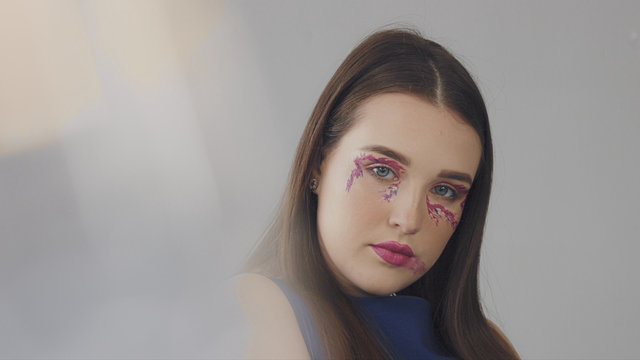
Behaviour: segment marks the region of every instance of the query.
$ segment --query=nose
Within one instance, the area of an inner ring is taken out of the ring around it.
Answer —
[[[389,223],[392,227],[396,228],[404,234],[410,235],[419,232],[423,225],[426,215],[426,200],[422,199],[427,195],[423,195],[420,190],[411,191],[407,188],[399,189],[397,197],[391,201],[392,209],[389,218]]]

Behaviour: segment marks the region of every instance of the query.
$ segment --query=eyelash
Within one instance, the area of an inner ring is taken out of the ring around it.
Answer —
[[[377,180],[382,181],[397,181],[398,177],[394,170],[386,166],[380,165],[376,165],[374,166],[373,166],[368,169],[370,172]],[[389,171],[390,172],[388,173],[393,175],[394,176],[390,178],[386,178],[381,176],[377,173],[375,169],[385,169]]]
[[[397,181],[398,177],[394,170],[387,166],[381,165],[380,164],[369,167],[369,171],[377,180],[382,181]],[[437,185],[432,188],[431,191],[434,195],[441,197],[451,202],[458,200],[460,195],[458,191],[454,188],[450,186],[440,184],[442,185]],[[443,187],[450,191],[453,194],[450,196],[446,196],[438,194],[434,190],[439,187]],[[394,176],[391,178],[386,178],[381,176],[377,173],[375,169],[385,169],[389,171],[389,174],[392,174]]]
[[[431,190],[432,193],[447,200],[452,202],[458,199],[459,198],[459,194],[457,190],[456,189],[446,185],[435,185]],[[439,194],[435,192],[435,189],[440,187],[445,188],[450,191],[451,191],[452,195],[451,196],[447,196]]]

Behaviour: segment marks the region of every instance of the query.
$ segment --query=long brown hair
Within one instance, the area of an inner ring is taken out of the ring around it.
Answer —
[[[323,257],[318,239],[316,218],[317,198],[309,189],[313,171],[319,168],[322,160],[352,126],[355,111],[364,101],[377,94],[393,92],[412,94],[456,113],[476,130],[482,144],[482,157],[459,224],[435,265],[420,279],[399,293],[424,298],[430,302],[434,310],[433,325],[444,346],[452,355],[467,359],[493,359],[518,358],[517,353],[506,339],[486,320],[480,305],[477,278],[481,245],[491,189],[493,161],[492,143],[486,108],[479,89],[466,69],[443,47],[412,30],[392,29],[377,32],[369,36],[348,55],[324,89],[311,115],[299,143],[286,190],[275,220],[248,260],[245,270],[285,279],[305,300],[311,312],[328,358],[389,358],[390,354],[367,326],[365,320],[340,288]]]

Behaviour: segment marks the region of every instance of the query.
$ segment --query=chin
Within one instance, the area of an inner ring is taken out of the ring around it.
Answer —
[[[388,296],[396,291],[392,290],[382,289],[375,289],[366,292],[371,296]]]
[[[412,282],[408,283],[394,282],[386,283],[378,281],[374,281],[373,283],[365,284],[359,288],[361,291],[365,293],[369,296],[389,296],[390,294],[398,292],[410,285]]]

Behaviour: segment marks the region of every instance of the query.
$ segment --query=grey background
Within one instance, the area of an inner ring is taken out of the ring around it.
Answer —
[[[0,156],[0,358],[194,358],[235,357],[245,330],[234,316],[226,279],[237,271],[243,257],[264,229],[283,190],[298,138],[321,90],[344,57],[364,36],[386,24],[412,25],[453,51],[476,77],[490,112],[496,155],[495,183],[481,266],[481,286],[486,314],[503,329],[524,359],[640,359],[637,343],[640,292],[638,286],[640,172],[637,157],[640,152],[640,1],[485,1],[481,2],[383,1],[222,1],[205,36],[185,65],[164,70],[161,81],[150,87],[137,87],[96,37],[95,2],[77,2],[84,17],[100,86],[100,98],[73,115],[74,129],[44,146]]]

